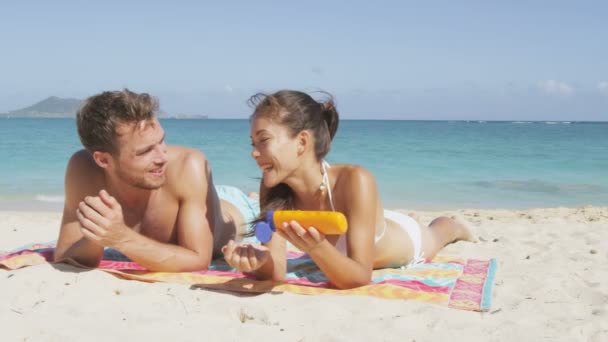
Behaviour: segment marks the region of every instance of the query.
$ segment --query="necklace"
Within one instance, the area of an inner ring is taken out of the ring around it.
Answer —
[[[322,195],[324,196],[327,189],[327,186],[325,181],[325,177],[324,176],[319,186],[319,189]]]
[[[321,167],[322,179],[321,183],[320,184],[319,189],[323,197],[328,189],[327,188],[329,183],[329,179],[327,171],[328,165],[325,161],[322,161]]]

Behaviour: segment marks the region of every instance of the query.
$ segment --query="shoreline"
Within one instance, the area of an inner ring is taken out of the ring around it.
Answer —
[[[62,212],[64,204],[63,202],[53,202],[30,200],[26,200],[10,201],[0,200],[0,212],[4,212],[8,211],[15,212]]]
[[[476,210],[481,211],[496,210],[523,211],[545,209],[570,209],[593,208],[608,208],[608,203],[604,205],[592,204],[566,205],[558,205],[542,207],[542,206],[517,207],[513,206],[489,206],[478,207],[472,206],[460,207],[456,205],[440,204],[431,206],[425,205],[418,206],[414,205],[410,206],[402,205],[389,205],[385,204],[384,208],[389,210],[404,211],[429,212],[444,212],[467,211]],[[0,198],[0,212],[4,211],[25,212],[62,212],[64,206],[64,202],[59,200],[20,199],[19,199]]]

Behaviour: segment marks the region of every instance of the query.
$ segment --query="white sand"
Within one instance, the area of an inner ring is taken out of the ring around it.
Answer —
[[[122,280],[101,271],[80,272],[67,265],[41,265],[14,271],[0,270],[0,341],[112,341],[117,340],[226,341],[273,340],[282,341],[456,341],[466,339],[472,341],[608,341],[608,208],[586,207],[525,210],[461,210],[450,212],[419,212],[421,219],[426,222],[438,215],[459,214],[470,222],[481,241],[476,244],[459,242],[444,249],[441,254],[479,258],[497,258],[498,270],[493,291],[493,308],[487,313],[461,311],[427,303],[349,296],[309,296],[290,294],[270,294],[247,296],[194,289],[182,284],[148,283]],[[0,212],[0,250],[9,250],[31,242],[45,242],[56,239],[61,213],[27,212]]]

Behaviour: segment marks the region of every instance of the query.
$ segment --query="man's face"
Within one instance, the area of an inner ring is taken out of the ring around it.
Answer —
[[[158,120],[155,118],[149,121],[144,121],[137,123],[132,123],[118,124],[116,127],[117,137],[118,155],[114,156],[115,164],[115,171],[118,177],[127,183],[139,188],[152,190],[159,188],[165,183],[166,177],[166,169],[168,160],[167,155],[167,148],[165,142],[165,133]]]

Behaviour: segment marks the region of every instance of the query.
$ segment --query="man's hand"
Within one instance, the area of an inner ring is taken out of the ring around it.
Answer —
[[[77,217],[81,225],[80,229],[85,238],[105,247],[110,247],[118,249],[120,245],[128,240],[128,235],[131,231],[124,222],[121,205],[117,202],[115,198],[109,195],[105,190],[101,190],[98,196],[87,196],[84,200],[80,202],[77,211]]]
[[[234,268],[242,272],[252,272],[258,269],[262,266],[269,260],[270,250],[266,247],[262,245],[243,243],[236,243],[232,240],[230,240],[227,245],[222,247],[222,252],[224,253],[224,257],[228,264]]]

